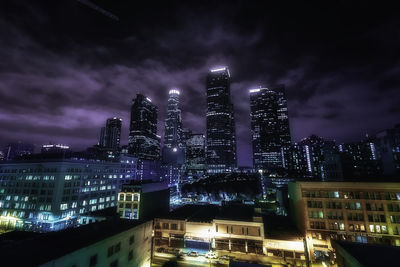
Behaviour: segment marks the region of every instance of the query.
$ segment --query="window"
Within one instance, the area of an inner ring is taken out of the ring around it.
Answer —
[[[129,239],[129,243],[131,246],[134,242],[134,235],[133,235],[132,236],[131,235]]]
[[[114,261],[110,264],[110,267],[118,267],[118,260],[116,260]]]
[[[133,258],[133,250],[130,250],[128,256],[128,261],[131,261]]]
[[[114,246],[112,246],[108,248],[107,253],[107,257],[109,257],[113,255],[114,253]]]
[[[89,266],[92,267],[96,265],[97,263],[97,254],[93,255],[90,257],[90,259]]]
[[[120,242],[116,244],[115,249],[115,253],[119,252],[121,248],[121,242]]]
[[[171,230],[177,230],[178,229],[178,225],[176,224],[171,224]]]

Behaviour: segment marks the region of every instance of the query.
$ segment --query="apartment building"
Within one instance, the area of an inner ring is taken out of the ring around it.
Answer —
[[[333,258],[333,249],[330,240],[338,240],[365,243],[377,243],[400,246],[400,183],[386,182],[296,182],[289,182],[289,199],[292,218],[300,231],[305,235],[311,260]]]

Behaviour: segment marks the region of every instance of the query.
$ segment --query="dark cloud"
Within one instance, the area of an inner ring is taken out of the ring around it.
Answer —
[[[250,131],[248,89],[258,85],[271,86],[282,83],[286,85],[293,142],[313,133],[342,142],[361,138],[366,132],[373,133],[398,123],[400,58],[397,53],[400,42],[399,20],[395,8],[362,1],[293,3],[230,1],[165,1],[157,3],[150,2],[142,6],[130,1],[92,1],[120,17],[120,21],[115,21],[73,0],[55,1],[1,1],[0,12],[0,146],[16,139],[41,144],[50,141],[67,143],[78,149],[96,143],[100,128],[108,117],[117,116],[123,118],[123,143],[127,142],[129,116],[131,100],[139,91],[148,95],[159,108],[159,133],[162,135],[167,93],[172,86],[182,89],[182,107],[184,126],[198,132],[205,132],[205,76],[209,67],[229,65],[232,76],[232,95],[234,103],[238,142],[239,164],[251,165],[251,135]]]

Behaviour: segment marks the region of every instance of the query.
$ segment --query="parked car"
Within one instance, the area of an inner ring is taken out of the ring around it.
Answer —
[[[216,259],[217,257],[216,253],[212,251],[210,251],[206,253],[205,257],[209,259]]]
[[[199,255],[197,251],[192,251],[187,254],[187,255],[193,257],[198,257]]]
[[[236,257],[228,255],[224,255],[220,257],[219,258],[219,259],[226,260],[230,261],[228,260],[232,260]]]

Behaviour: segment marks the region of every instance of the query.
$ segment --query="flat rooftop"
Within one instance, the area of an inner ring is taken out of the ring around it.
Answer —
[[[263,215],[264,228],[264,232],[265,238],[270,239],[277,239],[294,240],[298,241],[303,239],[302,235],[292,223],[290,217],[286,216],[271,214]]]
[[[336,244],[332,244],[338,246],[339,251],[342,249],[349,254],[359,262],[362,266],[369,267],[381,267],[379,266],[392,267],[399,266],[400,247],[396,247],[392,246],[376,244],[368,244],[348,242],[339,241],[335,241]]]
[[[254,211],[254,206],[252,205],[236,204],[220,206],[216,205],[195,205],[189,204],[176,209],[173,211],[159,218],[169,219],[184,220],[196,222],[210,222],[214,219],[228,220],[243,221],[253,221]]]
[[[66,229],[62,231],[46,233],[38,233],[15,231],[1,235],[0,242],[0,255],[2,266],[37,266],[58,258],[122,232],[126,231],[145,222],[142,221],[127,220],[118,219],[120,220],[106,221],[98,222],[75,228]]]

